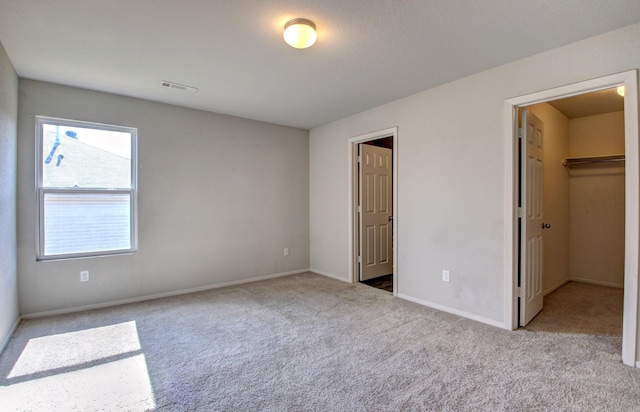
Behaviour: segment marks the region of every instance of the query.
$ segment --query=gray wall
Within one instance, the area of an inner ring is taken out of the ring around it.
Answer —
[[[0,246],[0,352],[4,347],[4,345],[10,337],[9,335],[19,316],[18,305],[17,271],[16,252],[16,178],[17,168],[16,164],[17,156],[18,78],[14,69],[1,43],[0,44]]]
[[[18,154],[18,254],[20,305],[21,313],[26,314],[77,307],[231,282],[307,269],[309,263],[308,131],[130,98],[22,79],[20,83]],[[35,258],[36,232],[36,203],[34,187],[34,114],[134,127],[138,127],[139,251],[135,254],[94,258],[39,262]],[[80,270],[90,270],[90,282],[79,283]],[[283,256],[284,247],[291,249],[288,257]]]
[[[506,269],[505,224],[505,101],[510,98],[640,67],[640,23],[610,33],[546,52],[462,79],[311,130],[310,141],[311,268],[346,280],[348,275],[348,169],[347,142],[350,137],[398,126],[398,260],[395,267],[399,276],[398,289],[401,296],[492,324],[505,326],[505,284],[512,271]],[[441,282],[442,269],[450,270],[451,282]]]

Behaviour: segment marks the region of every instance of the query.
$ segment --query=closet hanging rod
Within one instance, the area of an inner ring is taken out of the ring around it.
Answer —
[[[580,165],[600,163],[617,162],[621,162],[625,161],[625,155],[613,155],[609,156],[586,157],[574,158],[567,158],[563,163],[564,166],[570,167],[576,165]]]

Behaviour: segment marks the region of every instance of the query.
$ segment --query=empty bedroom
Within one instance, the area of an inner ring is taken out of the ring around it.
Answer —
[[[638,74],[640,67],[640,3],[622,0],[512,1],[246,1],[0,1],[0,411],[153,411],[640,410],[640,321],[639,316],[640,174]],[[553,102],[607,92],[618,106],[593,113],[572,114]],[[569,299],[564,293],[577,285],[588,288]],[[585,158],[609,163],[574,165]]]

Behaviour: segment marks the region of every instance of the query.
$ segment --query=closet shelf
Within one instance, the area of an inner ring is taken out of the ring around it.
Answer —
[[[594,164],[598,163],[625,162],[625,155],[611,155],[609,156],[583,157],[570,158],[566,158],[563,163],[564,166],[569,167],[580,165]]]

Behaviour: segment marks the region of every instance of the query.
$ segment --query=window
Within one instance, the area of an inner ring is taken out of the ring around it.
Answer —
[[[137,209],[136,172],[137,168],[136,151],[137,129],[131,128],[36,116],[37,186],[39,239],[37,256],[39,260],[92,256],[133,252],[137,249],[136,223]]]

